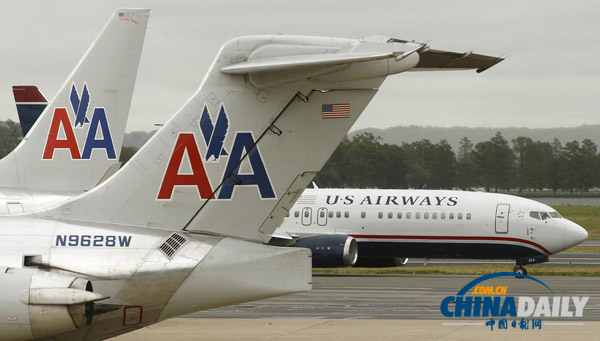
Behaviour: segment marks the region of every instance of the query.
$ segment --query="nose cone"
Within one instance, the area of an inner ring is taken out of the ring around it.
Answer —
[[[586,230],[582,227],[572,221],[566,220],[565,224],[564,235],[565,249],[578,245],[584,241],[588,238],[588,234]]]

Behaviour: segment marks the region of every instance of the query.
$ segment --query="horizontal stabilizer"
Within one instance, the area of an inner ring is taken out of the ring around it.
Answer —
[[[410,71],[425,71],[429,70],[433,71],[452,70],[467,70],[474,69],[478,74],[488,69],[504,60],[504,58],[490,56],[468,52],[462,53],[447,51],[432,49],[428,49],[419,53],[420,59],[416,67]],[[391,38],[388,42],[401,43],[409,43],[409,41]]]
[[[382,59],[393,58],[403,53],[401,52],[396,53],[392,52],[381,53],[371,52],[369,53],[355,53],[333,54],[297,55],[290,56],[268,58],[238,63],[222,68],[220,71],[227,74],[242,74],[286,70],[299,68],[332,66],[360,62],[377,60]]]

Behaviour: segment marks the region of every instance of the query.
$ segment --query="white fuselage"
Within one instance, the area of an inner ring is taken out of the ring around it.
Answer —
[[[578,244],[587,238],[587,232],[576,224],[557,215],[554,209],[537,201],[509,195],[477,192],[434,190],[331,189],[306,189],[276,233],[297,237],[325,234],[342,234],[352,236],[358,241],[359,257],[424,257],[463,258],[515,258],[553,254]],[[544,216],[537,216],[535,212],[544,212]],[[554,218],[549,217],[548,212],[553,212]]]
[[[17,290],[0,296],[0,340],[29,339],[54,334],[57,340],[104,339],[179,315],[220,306],[286,294],[310,289],[310,251],[305,249],[274,247],[235,239],[141,227],[20,217],[0,217],[0,286],[6,290]],[[60,281],[56,276],[66,276],[92,282],[94,292],[106,298],[96,302],[92,326],[75,328],[69,318],[65,321],[56,320],[52,329],[35,327],[55,311],[44,305],[23,305],[17,295],[35,287],[69,288],[69,282]],[[18,279],[27,272],[47,277],[43,283],[33,281],[17,284]]]

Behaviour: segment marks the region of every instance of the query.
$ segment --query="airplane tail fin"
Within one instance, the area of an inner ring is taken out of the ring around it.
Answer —
[[[26,136],[28,132],[47,106],[48,102],[46,99],[36,86],[13,86],[13,93],[22,132],[24,137]]]
[[[197,92],[136,154],[120,171],[91,191],[47,211],[34,213],[39,216],[164,228],[238,237],[249,240],[267,241],[305,188],[322,167],[373,97],[387,76],[409,70],[418,64],[420,45],[413,43],[384,43],[350,39],[277,35],[241,37],[230,41],[223,46]]]
[[[54,98],[45,109],[16,149],[0,161],[0,187],[17,188],[35,190],[54,190],[79,192],[91,189],[113,165],[118,162],[142,48],[149,16],[149,9],[122,9],[115,12],[69,76]],[[15,96],[40,93],[30,88],[15,90]]]

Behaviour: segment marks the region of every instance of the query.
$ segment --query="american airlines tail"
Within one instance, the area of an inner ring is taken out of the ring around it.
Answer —
[[[89,49],[68,77],[56,96],[49,104],[16,149],[0,161],[0,187],[42,191],[49,190],[68,192],[80,192],[93,188],[106,173],[117,167],[134,86],[150,11],[146,9],[121,9],[114,13]]]
[[[165,228],[239,237],[248,240],[267,241],[304,189],[309,184],[376,93],[379,87],[388,75],[403,72],[418,67],[421,53],[428,53],[425,45],[412,42],[398,42],[382,38],[361,40],[321,37],[275,35],[239,37],[228,42],[221,49],[197,92],[121,170],[101,185],[81,196],[39,215],[69,219]]]

